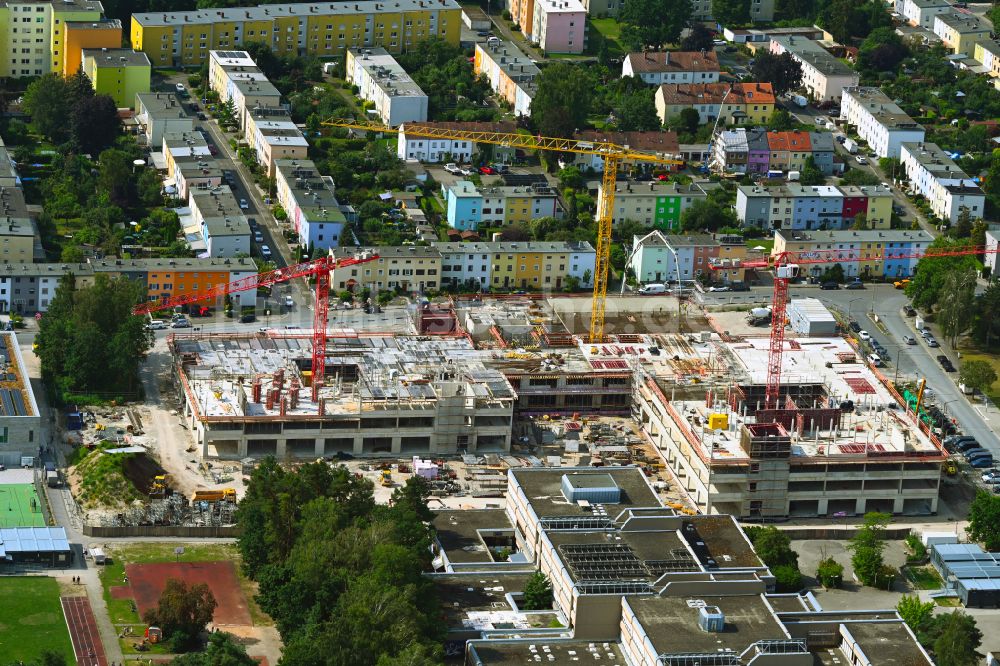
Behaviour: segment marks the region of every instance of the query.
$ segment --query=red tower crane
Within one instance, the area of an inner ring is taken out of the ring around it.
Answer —
[[[746,268],[774,268],[774,285],[771,314],[771,326],[765,404],[768,409],[776,407],[779,397],[783,347],[785,335],[785,321],[789,281],[798,276],[800,266],[814,264],[876,262],[894,260],[993,254],[1000,254],[1000,248],[989,248],[985,246],[949,248],[931,248],[925,251],[897,251],[885,250],[868,254],[859,249],[849,249],[782,252],[764,259],[744,261],[742,265]],[[721,269],[720,265],[712,264],[712,269]]]
[[[312,398],[316,401],[318,391],[323,382],[325,371],[330,270],[366,263],[378,259],[379,255],[371,253],[361,253],[348,258],[337,260],[327,256],[314,260],[245,277],[226,284],[221,284],[200,292],[145,302],[133,308],[133,315],[143,315],[177,306],[268,286],[301,277],[314,277],[316,281],[316,297],[313,321],[312,346]]]

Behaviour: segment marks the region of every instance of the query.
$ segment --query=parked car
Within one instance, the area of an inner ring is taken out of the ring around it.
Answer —
[[[734,292],[747,292],[751,291],[751,287],[744,282],[734,282],[730,284],[730,290]]]
[[[261,231],[258,230],[253,232],[254,241],[258,243],[262,243],[264,239],[263,235]]]
[[[822,282],[820,289],[825,290],[840,290],[840,285],[834,281]]]
[[[862,330],[859,323],[856,321],[852,321],[849,323],[849,327],[853,332],[857,333],[861,331]]]
[[[865,289],[864,283],[859,280],[855,280],[855,281],[848,283],[845,288],[851,290]]]
[[[240,323],[251,323],[257,320],[255,314],[243,314],[240,318]]]
[[[285,307],[290,308],[294,307],[294,302],[291,296],[285,296],[284,299],[283,303]]]
[[[147,329],[152,330],[163,330],[167,328],[167,322],[160,320],[151,320],[146,326]]]
[[[241,198],[239,202],[239,206],[241,210],[248,210],[249,206],[248,202],[245,198]]]
[[[985,472],[981,475],[982,481],[988,483],[995,479],[1000,480],[1000,471],[994,470],[989,471]]]
[[[863,341],[867,341],[871,339],[871,338],[870,334],[866,331],[862,329],[862,330],[857,331],[858,337],[859,339]]]
[[[869,354],[867,357],[868,362],[875,367],[881,367],[883,364],[881,359],[879,355],[875,354]]]
[[[457,175],[461,174],[461,170],[456,163],[448,163],[442,168],[449,173]]]
[[[973,438],[967,438],[959,441],[954,444],[956,450],[963,453],[969,450],[978,448],[982,448],[978,442],[978,441]]]
[[[266,259],[270,259],[272,255],[272,252],[268,245],[264,244],[266,245],[261,245],[260,250],[261,256]]]
[[[190,322],[184,318],[179,319],[175,319],[171,324],[171,328],[186,328],[191,327]]]
[[[940,346],[937,340],[931,335],[926,337],[925,336],[925,341],[928,347],[932,348],[936,348]]]
[[[175,86],[175,90],[180,93],[182,93],[186,92],[185,86],[181,83],[176,83]]]
[[[908,335],[904,335],[903,338],[903,342],[908,345],[915,345],[917,344],[916,339],[912,336]]]
[[[727,292],[731,290],[729,286],[725,285],[716,285],[718,286],[713,286],[708,289],[708,291],[713,292]]]
[[[496,175],[498,171],[492,167],[488,166],[480,167],[479,172],[484,175]]]
[[[215,156],[218,154],[218,150],[214,144],[208,144],[208,149],[211,155]]]
[[[912,306],[906,305],[908,306],[904,306],[903,310],[905,315],[908,316],[914,316],[916,315],[916,311]]]
[[[981,458],[970,462],[970,466],[974,468],[990,468],[994,466],[994,462],[991,456],[990,458]]]
[[[857,155],[856,160],[859,165],[867,165],[868,161],[866,157],[862,156],[858,156]]]

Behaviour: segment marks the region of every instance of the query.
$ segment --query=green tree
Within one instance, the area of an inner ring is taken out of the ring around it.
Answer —
[[[658,49],[677,42],[684,28],[688,25],[692,11],[691,0],[625,0],[619,13],[618,20],[622,25],[621,36],[628,48],[634,51],[647,47]]]
[[[833,264],[824,269],[820,279],[825,282],[833,282],[842,283],[845,279],[845,272],[842,264],[836,263],[838,264]]]
[[[557,174],[561,189],[570,189],[575,190],[584,189],[586,184],[585,178],[578,168],[574,166],[569,166],[560,170]]]
[[[71,115],[73,101],[65,80],[57,73],[46,74],[29,84],[24,93],[22,107],[32,118],[32,124],[40,133],[54,142],[59,143],[68,137],[68,125],[66,121]]]
[[[976,270],[970,267],[951,271],[945,276],[943,292],[949,296],[939,302],[939,320],[944,334],[949,340],[953,349],[958,337],[966,331],[973,323],[975,316],[975,306]]]
[[[773,526],[761,527],[755,526],[747,529],[747,533],[751,540],[757,554],[764,563],[770,567],[785,565],[792,566],[797,568],[798,556],[791,547],[791,539],[786,533]]]
[[[933,601],[929,602],[921,602],[918,596],[904,595],[897,604],[896,609],[900,616],[913,631],[917,635],[923,629],[933,616],[935,605]]]
[[[913,306],[920,309],[929,310],[938,305],[943,295],[947,293],[944,289],[950,273],[954,271],[974,270],[978,268],[978,262],[973,256],[964,255],[960,256],[924,257],[917,262],[911,282],[906,289],[906,294],[911,297]],[[970,245],[968,241],[958,241],[939,236],[930,244],[929,249],[963,249]]]
[[[780,593],[788,593],[797,592],[802,589],[802,574],[796,566],[786,564],[772,567],[772,572],[775,578],[776,591]]]
[[[962,383],[968,387],[978,391],[983,391],[989,389],[997,380],[997,374],[993,367],[989,362],[981,360],[972,360],[970,361],[963,361],[959,376]]]
[[[783,108],[777,108],[772,112],[767,125],[768,129],[774,131],[785,131],[794,129],[796,123],[790,112]]]
[[[552,608],[553,596],[552,586],[547,576],[540,571],[536,571],[527,580],[523,594],[523,610],[543,610]]]
[[[143,617],[143,621],[150,625],[158,626],[171,642],[175,651],[187,651],[196,645],[200,634],[212,619],[217,603],[208,586],[203,583],[189,586],[182,580],[172,578],[167,580],[155,609],[148,609]]]
[[[751,70],[755,80],[770,82],[776,95],[782,95],[801,86],[802,76],[801,66],[788,52],[779,55],[764,51],[756,55]]]
[[[707,231],[712,232],[724,227],[736,226],[738,222],[734,213],[730,207],[725,207],[711,200],[705,199],[699,199],[681,213],[681,226],[684,231]]]
[[[690,107],[681,110],[678,116],[679,122],[679,128],[686,132],[691,133],[696,132],[701,122],[700,114],[697,109]]]
[[[840,180],[840,185],[878,185],[880,181],[879,177],[867,170],[855,169],[849,169]]]
[[[873,29],[860,45],[857,63],[858,69],[876,71],[895,71],[899,65],[909,54],[909,50],[900,36],[896,34],[893,28],[889,26]]]
[[[711,5],[712,17],[718,23],[727,27],[739,27],[747,25],[751,23],[750,4],[750,0],[712,0]]]
[[[806,159],[800,173],[800,184],[804,186],[821,185],[825,183],[825,176],[816,164],[814,159],[810,154]]]
[[[865,513],[863,523],[848,545],[848,549],[852,552],[852,564],[856,576],[863,584],[877,587],[879,583],[886,584],[883,558],[885,529],[891,519],[889,514],[874,512]]]
[[[1000,550],[1000,497],[983,490],[979,490],[970,505],[968,513],[969,525],[966,531],[970,539],[982,544],[987,551],[994,552]]]
[[[973,666],[980,663],[982,656],[977,651],[981,642],[982,634],[976,626],[975,618],[957,610],[950,613],[944,614],[937,620],[938,634],[933,642],[932,647],[936,663],[942,666]]]
[[[624,95],[616,108],[617,126],[620,131],[646,131],[659,130],[661,122],[656,112],[654,97],[654,92],[652,87],[645,86],[640,90]]]
[[[113,144],[121,132],[121,122],[118,116],[117,107],[112,97],[104,94],[87,97],[78,101],[73,108],[72,121],[72,139],[82,152],[95,155]]]
[[[246,650],[231,634],[224,632],[213,632],[209,637],[207,644],[201,652],[189,653],[176,657],[170,662],[172,666],[255,666],[258,662],[247,654]]]
[[[864,40],[874,29],[882,27],[891,27],[890,17],[878,0],[830,0],[819,13],[817,21],[818,25],[830,31],[836,41],[843,43],[851,43],[855,38]]]
[[[588,68],[564,62],[558,62],[545,67],[538,76],[538,88],[531,107],[531,122],[542,136],[571,137],[577,130],[585,128],[593,99],[593,93],[596,83]]]
[[[869,225],[866,212],[858,212],[855,216],[853,221],[851,225],[851,229],[856,230],[867,230],[869,227]]]
[[[817,568],[816,577],[822,586],[829,589],[841,587],[843,578],[844,567],[830,556],[819,562]]]
[[[693,51],[712,50],[714,46],[713,42],[714,36],[712,32],[704,23],[695,21],[690,25],[688,35],[681,40],[680,47],[682,51]]]
[[[974,334],[976,341],[986,349],[991,349],[995,339],[1000,330],[1000,282],[993,280],[984,292],[977,298],[977,317],[974,326]]]
[[[811,22],[815,19],[816,13],[816,0],[776,0],[775,5],[775,21],[788,21],[805,20]]]

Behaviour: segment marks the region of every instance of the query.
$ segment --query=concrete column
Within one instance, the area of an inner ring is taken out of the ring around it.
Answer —
[[[359,434],[355,434],[354,439],[353,449],[353,453],[356,457],[362,455],[363,447],[363,436]]]
[[[238,450],[240,459],[246,458],[248,454],[248,445],[246,437],[241,437],[238,441]],[[206,453],[207,451],[207,441],[206,443]]]
[[[894,500],[893,504],[893,508],[892,510],[893,514],[901,514],[904,509],[904,498],[899,497]]]
[[[856,499],[855,513],[859,515],[863,515],[865,513],[866,501],[867,500],[863,497]]]
[[[286,455],[287,451],[287,438],[281,438],[276,440],[276,456],[278,460],[283,460]]]
[[[400,455],[401,451],[401,436],[392,436],[391,452],[395,455]]]
[[[817,511],[818,515],[822,516],[828,514],[828,499],[824,498],[820,498],[818,501],[818,506]]]
[[[319,437],[314,440],[315,443],[314,448],[314,455],[317,457],[322,457],[325,453],[325,438]]]

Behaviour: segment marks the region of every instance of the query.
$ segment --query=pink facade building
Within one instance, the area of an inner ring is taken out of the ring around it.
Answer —
[[[582,53],[586,45],[586,10],[579,0],[535,0],[530,33],[530,40],[547,53]]]

